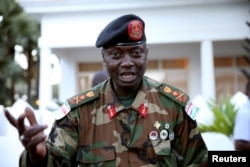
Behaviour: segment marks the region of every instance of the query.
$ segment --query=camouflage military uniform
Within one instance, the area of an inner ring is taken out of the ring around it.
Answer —
[[[186,113],[184,109],[189,97],[179,90],[171,86],[160,83],[144,77],[143,83],[134,100],[131,107],[126,108],[121,104],[116,96],[111,89],[109,80],[103,83],[98,85],[93,89],[77,95],[67,100],[66,107],[70,108],[70,112],[64,117],[56,121],[49,136],[47,143],[48,150],[47,165],[51,167],[60,166],[66,167],[73,166],[93,166],[97,167],[101,166],[110,167],[114,166],[125,167],[131,166],[138,167],[168,166],[172,167],[179,166],[202,166],[201,164],[207,160],[207,148],[198,130],[196,122],[191,119]],[[25,164],[26,153],[23,152],[21,163]]]

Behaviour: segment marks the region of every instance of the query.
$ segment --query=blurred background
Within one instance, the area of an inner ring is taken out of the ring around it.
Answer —
[[[95,72],[104,68],[102,62],[100,49],[95,48],[95,41],[100,32],[108,22],[121,15],[131,13],[138,15],[147,23],[145,28],[149,50],[149,60],[146,75],[157,80],[162,81],[177,87],[188,93],[195,103],[200,106],[201,111],[197,118],[201,130],[210,150],[234,150],[232,139],[232,131],[234,123],[234,117],[237,110],[247,100],[244,94],[246,82],[249,78],[250,30],[250,5],[248,0],[191,0],[187,1],[179,0],[136,0],[12,0],[0,0],[0,112],[5,106],[16,117],[23,112],[25,106],[33,107],[40,123],[52,124],[54,120],[53,113],[66,99],[75,94],[91,87],[91,82]],[[17,133],[14,128],[9,125],[1,111],[0,114],[0,150],[6,150],[6,154],[0,158],[0,166],[18,167],[18,158],[23,148],[19,143]]]

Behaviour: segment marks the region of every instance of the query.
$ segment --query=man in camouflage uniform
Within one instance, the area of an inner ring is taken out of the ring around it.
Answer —
[[[99,70],[101,71],[97,71],[94,75],[92,80],[91,87],[93,87],[100,83],[101,82],[109,78],[109,76],[106,70]]]
[[[144,75],[146,68],[148,51],[146,43],[146,37],[144,31],[145,26],[143,20],[136,15],[129,14],[120,17],[114,20],[106,26],[100,34],[96,43],[96,47],[102,47],[102,53],[103,61],[109,74],[110,78],[99,84],[91,89],[76,95],[70,98],[55,112],[56,119],[47,141],[43,131],[47,126],[38,125],[33,113],[30,109],[26,109],[25,113],[16,120],[6,111],[6,115],[10,122],[18,129],[21,141],[25,149],[20,158],[20,166],[44,166],[55,167],[59,166],[68,167],[72,166],[119,167],[147,167],[160,166],[164,167],[187,166],[207,166],[207,149],[199,131],[195,120],[195,115],[198,109],[189,101],[189,97],[184,93],[178,89],[172,86],[152,80]],[[24,121],[25,116],[30,121],[31,127],[24,127]]]

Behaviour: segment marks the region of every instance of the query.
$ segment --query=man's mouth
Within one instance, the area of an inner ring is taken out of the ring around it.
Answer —
[[[123,73],[121,76],[124,78],[130,78],[134,76],[134,74],[130,73]]]
[[[134,78],[135,75],[133,74],[135,73],[127,72],[125,73],[120,74],[121,78],[124,80],[128,81]]]

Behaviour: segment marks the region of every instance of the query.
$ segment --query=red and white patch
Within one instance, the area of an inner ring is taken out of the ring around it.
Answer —
[[[142,114],[142,118],[143,116],[145,118],[147,115],[148,110],[147,103],[143,103],[145,104],[141,104],[139,107],[139,112],[141,116]]]
[[[128,25],[128,36],[131,40],[138,41],[142,39],[144,30],[143,29],[143,25],[141,21],[139,20],[135,20],[131,21]]]
[[[116,116],[116,110],[114,105],[109,105],[108,108],[108,115],[110,120]]]
[[[63,104],[58,110],[54,111],[56,121],[57,120],[58,120],[64,117],[65,116],[69,113],[71,109],[68,103],[67,102]]]

